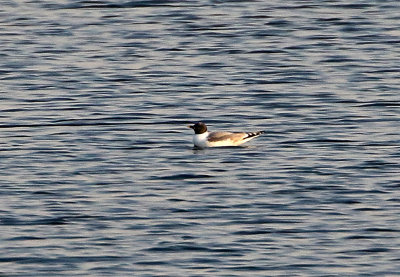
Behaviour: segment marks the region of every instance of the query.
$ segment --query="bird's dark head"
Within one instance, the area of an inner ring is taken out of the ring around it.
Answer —
[[[189,125],[188,127],[193,129],[196,135],[197,134],[201,134],[207,132],[207,127],[204,123],[200,122],[198,122],[193,125]]]

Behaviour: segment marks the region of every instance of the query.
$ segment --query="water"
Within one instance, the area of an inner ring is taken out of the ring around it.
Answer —
[[[0,9],[0,170],[1,174],[0,201],[0,276],[391,276],[400,275],[400,136],[400,62],[400,19],[397,1],[51,1],[2,1]],[[192,131],[184,126],[199,120],[206,122],[210,129],[245,131],[265,130],[266,134],[239,148],[192,149]]]

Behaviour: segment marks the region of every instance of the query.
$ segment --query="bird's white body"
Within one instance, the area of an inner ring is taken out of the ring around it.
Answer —
[[[200,134],[196,134],[193,136],[193,140],[194,146],[201,148],[203,148],[210,147],[209,142],[208,144],[207,138],[209,134],[209,132],[207,132]]]
[[[241,132],[243,133],[220,132],[207,132],[202,133],[193,135],[193,140],[194,146],[201,148],[213,147],[232,146],[237,146],[242,144],[254,138],[259,136],[262,132],[251,133],[247,133]]]

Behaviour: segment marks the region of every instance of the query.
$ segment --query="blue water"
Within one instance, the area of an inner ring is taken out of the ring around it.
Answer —
[[[4,0],[0,8],[0,276],[400,276],[400,12],[397,1],[223,1],[69,1],[40,1]],[[242,147],[195,150],[192,145],[192,131],[185,126],[200,120],[206,122],[211,130],[249,131],[266,130],[265,134]]]

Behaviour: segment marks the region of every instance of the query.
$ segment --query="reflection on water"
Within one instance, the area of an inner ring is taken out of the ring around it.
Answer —
[[[348,3],[344,2],[293,1],[289,3],[257,1],[127,1],[62,1],[44,3],[5,1],[0,9],[1,58],[0,63],[0,171],[1,276],[97,276],[101,275],[178,276],[253,276],[398,275],[399,238],[399,96],[399,16],[394,1]],[[200,120],[206,122],[211,130],[251,131],[266,130],[266,134],[242,147],[226,147],[202,150],[192,149],[192,132],[185,125]]]

